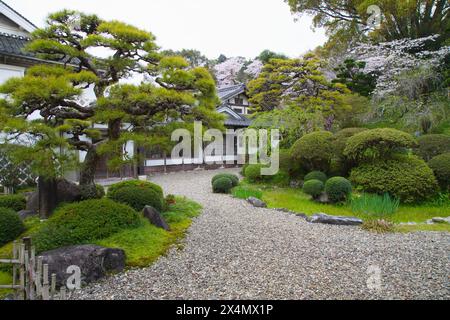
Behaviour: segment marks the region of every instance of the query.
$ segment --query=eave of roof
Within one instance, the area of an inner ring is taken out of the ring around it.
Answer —
[[[240,94],[245,93],[246,89],[246,88],[245,84],[238,84],[240,85],[236,85],[227,87],[219,88],[218,91],[218,95],[222,102],[224,102]]]
[[[5,1],[0,0],[0,8],[2,13],[21,27],[28,32],[32,32],[36,30],[37,26],[18,12],[10,6],[4,2]]]

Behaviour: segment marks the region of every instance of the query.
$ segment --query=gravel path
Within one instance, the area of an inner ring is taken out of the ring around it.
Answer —
[[[419,233],[378,235],[366,232],[357,227],[350,227],[310,224],[300,217],[272,210],[253,208],[244,201],[234,199],[230,196],[212,194],[210,183],[211,177],[218,172],[200,171],[156,176],[152,180],[161,185],[167,193],[184,195],[201,203],[204,207],[204,213],[195,220],[187,235],[183,249],[174,249],[149,268],[130,271],[110,277],[85,289],[76,295],[74,299],[450,299],[449,267],[450,237],[448,233]],[[381,288],[369,289],[367,283],[377,283],[376,271],[381,270]]]

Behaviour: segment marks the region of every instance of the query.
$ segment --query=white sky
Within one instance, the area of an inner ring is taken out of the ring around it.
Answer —
[[[323,30],[312,31],[310,17],[303,17],[295,23],[287,4],[282,0],[126,0],[3,0],[5,2],[38,26],[42,26],[48,13],[66,8],[78,10],[89,13],[94,13],[105,19],[117,19],[123,21],[152,32],[157,38],[157,44],[165,49],[197,49],[210,58],[216,58],[222,53],[229,57],[238,56],[253,58],[265,49],[287,54],[292,57],[298,56],[306,51],[324,43],[326,38]]]

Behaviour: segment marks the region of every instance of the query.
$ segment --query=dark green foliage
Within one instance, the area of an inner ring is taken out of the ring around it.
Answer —
[[[427,135],[424,135],[418,138],[418,146],[415,150],[415,154],[419,155],[421,157],[428,162],[433,158],[439,155],[450,152],[450,136],[442,134],[431,134]]]
[[[26,201],[25,197],[21,194],[16,194],[18,195],[6,195],[0,196],[0,207],[7,208],[17,212],[25,209],[26,205]]]
[[[443,191],[449,190],[450,192],[450,153],[446,153],[435,157],[431,160],[430,160],[428,164],[429,166],[433,171]]]
[[[299,161],[296,161],[292,158],[291,151],[286,149],[282,149],[279,153],[279,158],[280,170],[287,173],[290,177],[299,177],[302,173],[302,172]]]
[[[304,181],[314,180],[318,180],[324,183],[328,180],[326,179],[328,179],[326,174],[320,171],[313,171],[309,173],[304,177]]]
[[[47,221],[46,225],[32,236],[38,252],[50,250],[65,246],[85,244],[108,237],[122,230],[139,227],[141,224],[141,218],[139,214],[127,205],[122,204],[106,199],[90,200],[67,205],[59,208],[51,218]]]
[[[118,190],[125,187],[136,187],[144,189],[151,189],[158,193],[162,198],[164,195],[163,190],[160,186],[153,183],[147,181],[135,180],[127,180],[129,181],[125,181],[115,184],[114,184],[108,187],[108,193],[117,191]]]
[[[292,148],[292,156],[294,160],[299,161],[303,169],[307,171],[319,170],[324,172],[328,172],[333,155],[332,134],[331,132],[323,131],[318,131],[304,136],[297,141]]]
[[[132,185],[128,186],[122,186],[121,188],[117,188],[108,191],[107,197],[110,199],[120,203],[126,204],[128,205],[137,211],[142,211],[147,205],[152,207],[159,211],[163,210],[164,203],[164,199],[160,192],[156,191],[155,189],[145,184],[141,186]]]
[[[365,67],[367,63],[360,61],[358,62],[352,59],[347,59],[339,67],[335,69],[337,79],[333,80],[333,83],[341,83],[346,85],[351,91],[367,97],[371,96],[372,93],[376,87],[377,80],[377,76],[374,74],[368,74],[364,72]]]
[[[268,63],[271,59],[287,59],[289,58],[285,55],[280,53],[278,53],[268,50],[263,50],[258,57],[259,60],[264,64]]]
[[[388,128],[384,128],[380,129],[375,129],[362,132],[348,139],[346,147],[343,154],[348,158],[352,160],[358,161],[370,159],[387,159],[396,154],[417,146],[416,140],[408,133],[394,129]]]
[[[216,193],[222,193],[226,194],[230,193],[230,192],[233,187],[233,183],[231,179],[227,177],[221,177],[214,181],[213,186],[213,192]]]
[[[235,187],[239,185],[239,179],[236,175],[232,174],[228,174],[224,173],[226,174],[219,174],[213,177],[212,179],[212,183],[213,185],[215,181],[221,178],[229,178],[232,182],[232,186]]]
[[[105,196],[105,192],[104,187],[98,184],[91,184],[89,185],[82,185],[80,186],[81,200],[100,199],[104,197]]]
[[[348,199],[352,192],[352,186],[349,180],[342,177],[333,177],[328,180],[325,185],[325,191],[331,201],[336,203],[344,201]]]
[[[324,184],[322,181],[314,179],[313,179],[305,182],[303,186],[303,192],[307,194],[312,196],[314,198],[318,197],[324,190]]]
[[[348,176],[350,171],[356,164],[354,160],[349,159],[344,156],[344,151],[346,147],[348,139],[355,135],[368,130],[369,129],[363,128],[347,128],[337,132],[332,139],[332,143],[334,151],[334,157],[332,160],[329,173],[333,176],[337,175]]]
[[[264,178],[261,174],[261,171],[262,165],[260,164],[250,164],[252,165],[248,165],[245,169],[244,176],[251,182],[261,182],[265,179]]]
[[[0,247],[9,242],[17,238],[24,230],[24,225],[17,213],[10,209],[6,208],[0,207]]]
[[[405,203],[412,203],[425,200],[436,194],[438,186],[432,170],[427,165],[424,161],[416,157],[403,155],[394,157],[393,159],[379,160],[374,163],[366,163],[352,170],[350,179],[355,185],[360,187],[365,191],[370,193],[383,194],[387,193],[398,198]]]

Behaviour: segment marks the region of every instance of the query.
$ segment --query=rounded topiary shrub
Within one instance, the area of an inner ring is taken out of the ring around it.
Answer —
[[[327,175],[324,173],[320,171],[313,171],[309,173],[304,177],[304,181],[314,180],[318,180],[323,182],[324,183],[325,183],[327,179]]]
[[[328,180],[325,185],[325,190],[331,202],[340,202],[344,201],[348,199],[352,192],[352,186],[350,181],[345,178],[341,177],[333,177]]]
[[[8,195],[0,196],[0,207],[7,208],[17,212],[25,209],[26,205],[26,200],[24,196],[22,195],[16,194],[18,195]]]
[[[102,185],[94,184],[90,185],[84,185],[80,186],[80,188],[81,200],[100,199],[104,197],[105,195],[105,191]]]
[[[412,148],[417,146],[417,142],[414,137],[407,133],[402,131],[390,128],[384,128],[380,129],[376,129],[364,131],[349,138],[344,151],[344,155],[349,159],[358,161],[368,159],[386,159],[390,158],[397,153],[406,149]]]
[[[350,178],[354,185],[361,187],[364,191],[381,195],[388,193],[406,203],[412,203],[424,200],[436,194],[438,187],[436,179],[433,172],[423,160],[413,156],[398,156],[392,159],[382,160],[371,163],[364,164],[352,170]]]
[[[215,181],[221,178],[228,178],[232,181],[233,187],[235,187],[239,185],[239,180],[238,176],[234,175],[235,174],[231,174],[223,173],[225,174],[221,174],[215,175],[212,179],[212,183],[213,185]]]
[[[450,190],[450,153],[446,153],[435,157],[429,161],[428,165],[433,171],[443,191]]]
[[[135,180],[127,180],[129,181],[125,181],[115,184],[114,184],[108,187],[108,193],[113,192],[119,189],[127,187],[136,187],[144,189],[151,189],[158,193],[162,197],[164,197],[164,193],[162,188],[160,186],[153,183],[147,181]]]
[[[316,198],[320,195],[321,195],[324,190],[324,184],[322,181],[314,179],[313,179],[305,182],[303,186],[303,192],[307,194],[313,196],[311,197]]]
[[[40,252],[67,246],[91,243],[94,241],[106,238],[120,231],[141,226],[142,221],[140,215],[130,207],[105,198],[106,199],[84,201],[63,206],[57,210],[51,218],[47,222],[37,233],[33,235],[33,240],[39,253]]]
[[[226,194],[230,192],[233,187],[233,183],[231,179],[227,177],[221,177],[214,181],[213,186],[213,192],[216,193],[224,193]]]
[[[248,165],[245,169],[244,176],[251,182],[259,182],[263,180],[263,176],[261,175],[261,171],[262,165],[260,164],[250,164],[252,165]]]
[[[430,134],[428,135],[424,135],[418,138],[418,146],[415,150],[415,154],[416,154],[428,162],[433,158],[439,155],[450,152],[450,136],[442,134]]]
[[[333,156],[332,133],[325,131],[319,131],[306,135],[301,138],[293,145],[291,153],[294,160],[299,161],[302,168],[306,171],[320,170],[321,171],[328,172],[331,160]]]
[[[122,203],[128,205],[137,211],[141,211],[147,206],[151,206],[157,210],[162,212],[164,204],[164,199],[162,195],[158,192],[151,188],[134,186],[126,186],[108,192],[108,198],[117,202]]]
[[[18,214],[11,209],[5,208],[0,207],[0,247],[7,243],[15,239],[25,230],[24,225]]]
[[[347,128],[337,132],[333,137],[332,140],[333,147],[335,156],[341,159],[345,158],[344,155],[344,150],[345,150],[348,139],[360,133],[369,130],[365,128]]]

